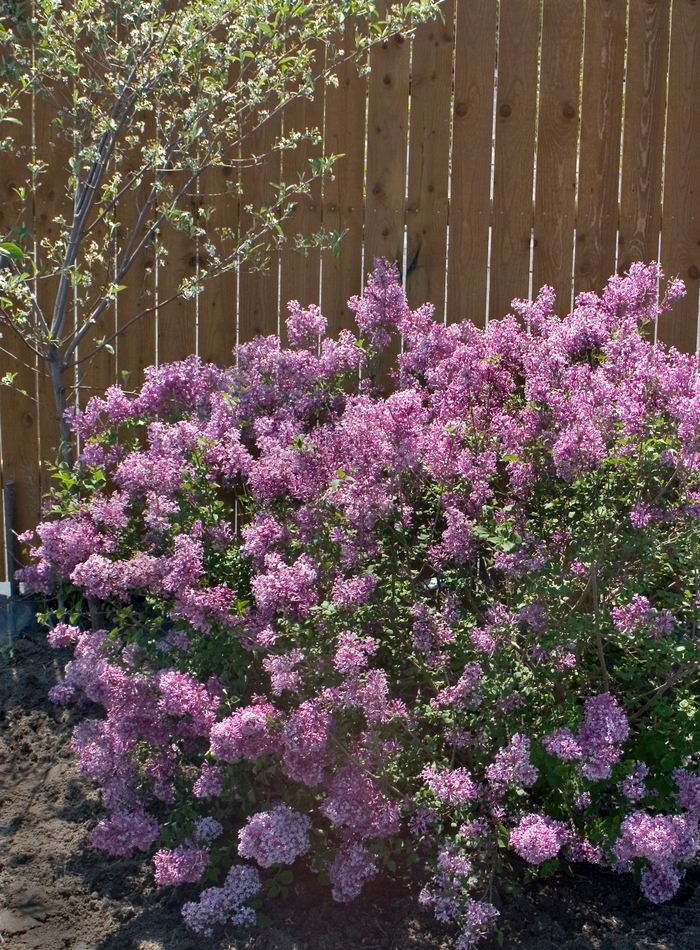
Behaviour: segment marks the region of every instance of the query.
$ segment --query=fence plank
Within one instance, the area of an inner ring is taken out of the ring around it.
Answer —
[[[2,333],[2,373],[16,373],[13,388],[0,386],[0,425],[2,429],[2,467],[3,485],[14,480],[16,505],[15,528],[19,533],[36,525],[40,499],[40,483],[38,445],[38,408],[35,401],[36,391],[35,359],[29,348],[12,328],[4,327]],[[2,217],[1,222],[3,236],[15,237],[11,229],[16,225],[25,225],[34,235],[33,202],[31,192],[23,204],[15,190],[24,187],[27,179],[27,165],[31,158],[32,116],[24,113],[22,126],[11,129],[17,148],[4,152],[0,172],[0,188]]]
[[[626,0],[587,0],[584,45],[584,60],[581,117],[580,164],[574,282],[574,292],[600,291],[615,268],[618,221],[618,188],[626,19]]]
[[[123,282],[126,288],[119,293],[117,300],[117,328],[120,334],[116,342],[118,362],[118,382],[122,383],[128,391],[134,391],[142,385],[145,368],[155,363],[156,355],[155,281],[156,249],[153,245],[146,247],[125,276]],[[145,202],[153,183],[148,175],[133,192],[128,193],[120,203],[118,216],[120,223],[118,234],[119,261],[121,261],[138,221],[140,208]],[[140,165],[138,153],[125,157],[123,173],[125,177],[138,171]],[[144,120],[148,124],[153,122],[153,116],[146,116]],[[122,370],[129,375],[125,382],[122,376]]]
[[[443,319],[445,306],[445,284],[448,212],[448,184],[452,71],[454,36],[454,0],[447,0],[441,7],[445,23],[439,18],[418,28],[412,46],[410,101],[410,132],[407,213],[406,291],[409,303],[413,308],[429,301],[435,306],[437,318]]]
[[[367,143],[367,173],[364,268],[366,274],[372,270],[375,257],[384,257],[403,266],[408,108],[410,47],[403,34],[396,34],[373,48],[370,59],[368,128]]]
[[[298,196],[293,210],[284,227],[288,242],[280,251],[280,317],[282,336],[286,341],[285,321],[288,315],[287,301],[295,299],[304,307],[310,304],[320,304],[320,248],[307,248],[304,252],[294,249],[294,237],[299,234],[306,239],[320,231],[322,223],[322,182],[318,177],[310,183],[309,193]],[[315,129],[323,134],[324,102],[324,83],[318,82],[312,99],[300,98],[289,104],[284,111],[283,121],[285,134]],[[287,183],[309,178],[311,171],[310,161],[323,155],[323,143],[315,144],[308,140],[303,140],[292,150],[286,150],[282,155],[282,180]],[[323,48],[318,48],[316,54],[313,70],[317,74],[322,71],[325,59]]]
[[[545,3],[543,9],[539,117],[538,129],[533,268],[533,294],[544,284],[550,284],[556,292],[558,313],[567,313],[570,309],[572,290],[573,235],[575,220],[576,180],[580,76],[583,17],[583,0],[561,0],[557,4]]]
[[[492,249],[490,267],[490,318],[500,318],[509,311],[512,299],[527,297],[529,288],[530,244],[533,221],[533,204],[532,200],[537,89],[537,65],[539,34],[539,0],[511,0],[500,6],[498,60]]]
[[[447,295],[447,322],[457,322],[467,317],[482,327],[486,316],[488,249],[490,217],[491,164],[494,97],[494,74],[496,59],[496,33],[498,0],[480,0],[479,4],[465,0],[458,0],[456,18],[452,161],[449,224],[449,259]]]
[[[260,334],[269,334],[278,332],[279,309],[278,304],[278,252],[273,249],[262,269],[254,267],[250,261],[241,263],[239,294],[238,338],[240,342],[245,342]],[[279,152],[270,152],[281,133],[281,120],[278,114],[270,118],[244,142],[242,154],[245,164],[241,172],[242,206],[252,205],[255,209],[272,206],[275,195],[273,183],[280,183],[281,168]],[[250,214],[241,208],[241,226],[244,231],[253,225],[253,220]]]
[[[671,34],[665,176],[661,249],[662,266],[669,277],[679,276],[686,282],[687,296],[675,303],[672,312],[663,317],[659,326],[659,338],[687,352],[695,352],[697,347],[698,300],[700,284],[700,5],[695,0],[674,0]]]
[[[324,147],[327,154],[343,155],[334,166],[332,179],[327,177],[323,182],[323,225],[327,233],[343,234],[337,255],[330,250],[322,251],[322,310],[328,321],[328,334],[334,336],[343,328],[354,328],[354,315],[347,307],[348,297],[361,293],[362,273],[364,182],[364,162],[367,92],[367,77],[359,75],[355,62],[347,60],[337,69],[338,86],[327,84],[325,91]],[[342,45],[348,55],[354,48],[354,25],[348,20]]]
[[[627,272],[632,261],[656,259],[658,253],[658,240],[661,218],[661,193],[669,30],[670,0],[661,0],[651,3],[646,0],[630,0],[627,75],[625,95],[620,220],[618,244],[618,272]]]
[[[202,360],[224,366],[231,365],[232,351],[237,341],[237,271],[231,268],[226,273],[211,280],[200,298],[199,351]],[[212,229],[227,228],[233,233],[237,233],[240,217],[238,186],[239,169],[234,164],[206,170],[202,178],[203,205],[214,209],[208,222]],[[206,266],[207,260],[202,260],[202,266]]]
[[[158,278],[157,342],[158,352],[158,361],[160,365],[181,359],[197,350],[196,327],[196,299],[176,296],[183,279],[195,277],[197,265],[197,250],[195,241],[182,231],[165,222],[161,230],[162,248],[168,253],[163,256]],[[193,185],[179,201],[179,206],[186,212],[196,214],[198,207],[197,195]],[[175,195],[185,184],[188,171],[175,171],[168,174],[168,184]]]

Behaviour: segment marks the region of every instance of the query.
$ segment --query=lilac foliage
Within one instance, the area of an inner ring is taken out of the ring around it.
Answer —
[[[75,651],[51,697],[58,704],[100,705],[105,717],[79,723],[72,738],[80,769],[100,784],[107,813],[90,839],[116,856],[154,847],[158,883],[225,880],[182,909],[187,923],[204,936],[225,923],[253,923],[256,912],[244,903],[263,886],[253,865],[229,865],[231,852],[270,870],[304,861],[330,882],[335,900],[354,900],[382,866],[416,853],[433,863],[420,900],[457,929],[459,950],[478,942],[498,913],[484,896],[502,848],[509,846],[536,869],[557,857],[641,870],[643,891],[652,902],[673,896],[693,851],[700,808],[700,779],[687,769],[700,753],[692,724],[697,704],[691,681],[700,659],[700,362],[649,340],[649,329],[683,288],[673,280],[659,299],[660,267],[633,264],[628,275],[612,277],[602,295],[580,294],[571,315],[558,317],[551,287],[485,327],[436,322],[430,304],[411,312],[394,266],[379,260],[363,296],[350,300],[359,331],[329,339],[320,309],[290,302],[286,347],[273,335],[238,346],[232,367],[221,369],[196,359],[148,370],[138,393],[112,387],[72,419],[83,450],[73,473],[62,472],[45,520],[23,539],[33,544],[23,581],[54,599],[49,641]],[[399,333],[404,341],[385,396],[376,375],[385,349]],[[661,734],[661,722],[684,724]]]

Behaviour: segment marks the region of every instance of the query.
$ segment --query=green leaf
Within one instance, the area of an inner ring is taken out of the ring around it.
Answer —
[[[278,880],[281,885],[287,886],[292,883],[294,879],[294,875],[292,871],[288,869],[286,869],[280,873],[278,877]]]
[[[24,250],[17,244],[10,242],[0,242],[0,255],[16,259],[22,259],[25,255]]]

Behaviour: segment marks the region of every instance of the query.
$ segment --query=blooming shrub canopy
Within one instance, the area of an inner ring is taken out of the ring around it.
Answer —
[[[51,643],[76,647],[54,701],[100,703],[106,718],[79,724],[73,737],[80,768],[101,783],[107,816],[94,830],[92,842],[118,855],[159,842],[155,873],[161,882],[226,880],[183,908],[189,926],[207,935],[218,924],[253,920],[248,900],[262,887],[256,866],[234,862],[234,853],[264,869],[308,861],[340,902],[354,899],[381,868],[428,858],[434,867],[419,900],[460,927],[459,950],[472,946],[497,915],[484,884],[512,851],[546,874],[564,858],[641,871],[642,889],[653,902],[670,898],[698,844],[700,736],[697,729],[700,473],[700,365],[697,358],[651,344],[646,331],[683,287],[671,280],[664,303],[658,299],[659,267],[635,264],[627,277],[612,277],[603,295],[582,294],[567,318],[554,316],[551,288],[485,328],[435,323],[430,304],[411,312],[394,269],[380,259],[363,297],[350,300],[362,338],[345,331],[329,340],[320,311],[290,304],[287,349],[275,335],[237,347],[235,365],[223,371],[194,358],[148,371],[143,389],[131,397],[115,386],[73,419],[83,451],[73,471],[64,467],[23,578],[54,599]],[[392,393],[384,396],[372,380],[378,357],[397,332],[404,336]],[[105,622],[89,629],[85,603]]]

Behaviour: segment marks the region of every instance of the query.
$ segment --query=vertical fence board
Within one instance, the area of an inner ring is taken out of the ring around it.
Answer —
[[[533,222],[533,204],[532,200],[537,90],[537,63],[539,36],[539,0],[511,0],[500,5],[496,123],[492,249],[491,253],[489,318],[501,318],[509,311],[512,298],[528,296],[531,234]]]
[[[338,85],[326,84],[325,96],[324,146],[326,153],[344,156],[334,165],[332,178],[326,177],[323,182],[323,226],[328,234],[335,232],[342,236],[336,255],[330,250],[322,251],[322,310],[328,321],[328,334],[335,336],[343,328],[354,328],[353,314],[347,307],[348,297],[361,293],[362,271],[365,127],[367,96],[367,77],[359,75],[356,63],[347,59],[337,70]],[[353,23],[348,20],[342,45],[347,55],[354,49]]]
[[[665,175],[661,251],[662,266],[668,277],[679,276],[686,284],[687,296],[675,303],[672,311],[664,316],[659,325],[659,338],[687,352],[695,352],[697,343],[698,295],[700,283],[700,4],[695,0],[674,0],[672,12]]]
[[[317,178],[310,182],[308,194],[299,195],[291,215],[283,224],[287,241],[280,253],[280,297],[282,336],[286,341],[285,321],[288,315],[287,302],[295,298],[304,308],[310,304],[319,304],[320,278],[320,248],[308,248],[304,251],[294,250],[294,240],[297,233],[306,239],[320,231],[322,223],[322,182]],[[284,111],[284,135],[316,129],[322,134],[324,110],[324,86],[320,81],[315,87],[313,99],[300,98],[291,103]],[[309,178],[311,171],[310,160],[322,158],[323,152],[322,143],[316,144],[308,140],[303,140],[292,150],[286,150],[282,155],[282,180],[287,183]],[[313,70],[317,74],[322,71],[324,63],[323,49],[318,49]]]
[[[409,78],[409,44],[403,34],[396,34],[374,48],[371,53],[371,71],[369,79],[369,101],[367,147],[367,173],[364,270],[366,274],[372,270],[374,257],[384,257],[403,266]]]
[[[143,384],[145,368],[154,364],[156,351],[155,322],[155,281],[156,249],[152,244],[144,248],[138,259],[134,262],[122,281],[126,288],[119,293],[117,300],[117,327],[119,334],[115,344],[118,358],[118,382],[122,383],[128,391],[134,391]],[[123,198],[119,208],[118,253],[121,262],[139,219],[139,209],[142,208],[153,185],[152,176],[144,176],[138,186]],[[140,166],[138,152],[125,158],[123,172],[125,178],[138,172]],[[153,121],[152,116],[146,116],[146,124]],[[122,370],[128,375],[125,382]],[[145,229],[150,225],[150,221],[145,223]]]
[[[251,214],[245,211],[245,206],[251,205],[255,208],[268,207],[274,202],[274,183],[279,183],[281,169],[279,152],[270,152],[281,133],[281,120],[279,114],[271,117],[246,139],[242,148],[243,167],[241,173],[241,223],[244,232],[254,224]],[[263,269],[255,268],[250,261],[241,263],[239,310],[239,342],[246,342],[258,335],[276,333],[278,328],[278,252],[274,249]],[[260,161],[254,162],[252,156],[260,156]]]
[[[157,331],[158,361],[160,365],[185,358],[185,356],[196,352],[196,299],[176,296],[183,280],[196,276],[197,250],[195,241],[187,234],[165,221],[160,231],[163,249],[167,250],[158,276],[159,298]],[[194,186],[190,186],[177,204],[184,211],[196,216],[198,209],[198,201]],[[185,171],[174,171],[168,174],[168,183],[174,195],[185,186],[189,172]]]
[[[630,0],[627,75],[625,95],[618,271],[626,272],[633,260],[654,260],[658,254],[658,240],[661,218],[661,191],[668,52],[670,0]]]
[[[16,515],[15,528],[19,533],[36,525],[40,496],[40,479],[38,445],[38,408],[34,399],[36,391],[35,359],[30,349],[11,328],[4,327],[2,333],[2,373],[16,373],[13,388],[0,386],[0,424],[2,428],[2,464],[3,486],[11,481],[15,482]],[[32,129],[33,116],[28,108],[22,115],[23,126],[13,127],[11,131],[17,147],[11,151],[4,152],[0,172],[0,206],[3,213],[2,234],[11,240],[17,236],[11,229],[15,226],[29,227],[30,236],[34,236],[33,202],[31,192],[23,204],[16,190],[26,185],[28,163],[31,159]]]
[[[442,319],[445,307],[445,281],[448,213],[448,184],[453,44],[454,40],[454,0],[446,0],[441,9],[445,21],[438,18],[419,27],[413,40],[411,69],[409,167],[408,173],[406,287],[409,304],[414,308],[429,300],[435,307],[437,318]]]
[[[210,280],[200,298],[199,352],[202,360],[224,366],[231,365],[232,352],[237,340],[237,273],[234,267],[225,273]],[[234,164],[208,169],[203,176],[201,186],[204,207],[214,208],[208,221],[211,228],[227,228],[236,234],[239,224],[238,168]],[[207,266],[207,259],[201,261],[203,267]]]
[[[449,248],[447,302],[447,320],[454,323],[469,317],[477,325],[484,325],[486,312],[487,279],[494,93],[494,72],[496,57],[496,35],[498,0],[480,0],[479,4],[465,0],[457,0],[455,51],[451,183],[449,219]]]
[[[626,0],[587,0],[581,117],[580,163],[574,289],[575,293],[591,290],[599,291],[615,269],[618,220],[618,185],[626,20]]]
[[[558,312],[564,314],[570,310],[572,279],[573,235],[575,220],[576,178],[581,50],[583,17],[583,0],[559,0],[544,3],[543,12],[535,209],[533,272],[533,293],[537,292],[542,285],[549,284],[556,290]]]

